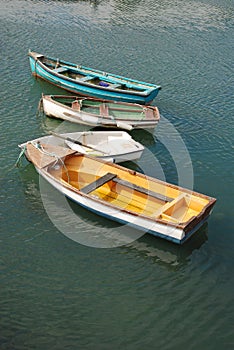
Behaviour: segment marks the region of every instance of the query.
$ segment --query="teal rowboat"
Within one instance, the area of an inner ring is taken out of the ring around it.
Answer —
[[[49,82],[68,91],[86,96],[96,97],[108,100],[122,101],[124,102],[144,104],[150,104],[157,95],[161,87],[157,85],[143,82],[108,73],[67,62],[59,59],[49,57],[35,52],[29,51],[28,55],[31,69],[33,75]]]

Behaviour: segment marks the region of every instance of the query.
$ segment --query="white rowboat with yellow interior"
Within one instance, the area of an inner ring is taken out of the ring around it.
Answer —
[[[191,235],[199,229],[208,218],[216,201],[214,198],[176,186],[114,164],[95,158],[79,154],[72,150],[55,146],[41,144],[40,146],[29,142],[26,146],[26,156],[34,165],[39,174],[55,188],[69,198],[80,205],[97,214],[118,222],[128,224],[135,228],[182,245]]]

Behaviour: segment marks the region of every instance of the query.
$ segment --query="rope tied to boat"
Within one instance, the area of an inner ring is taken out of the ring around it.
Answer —
[[[57,155],[57,154],[53,152],[49,152],[45,150],[43,146],[41,145],[40,141],[31,141],[30,143],[40,152],[48,156],[56,158],[55,159],[55,161],[53,165],[54,168],[57,163],[61,162],[62,165],[65,170],[68,180],[67,179],[68,183],[70,183],[70,179],[68,170],[64,162],[61,157]]]
[[[21,150],[21,151],[17,159],[17,161],[16,161],[14,166],[16,167],[20,167],[21,163],[21,159],[25,153],[26,149],[26,144]]]
[[[43,94],[38,103],[38,105],[36,115],[36,117],[46,116],[45,115],[43,104]]]
[[[37,149],[42,153],[49,156],[56,158],[57,163],[59,160],[63,163],[62,159],[57,154],[53,152],[49,152],[45,150],[43,146],[41,145],[40,141],[31,141],[30,143]]]

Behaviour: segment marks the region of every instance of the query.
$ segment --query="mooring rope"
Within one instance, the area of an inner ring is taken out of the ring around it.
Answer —
[[[43,100],[43,99],[42,97],[39,101],[36,114],[36,117],[41,117],[39,116],[44,115]]]
[[[23,156],[26,150],[26,144],[21,150],[21,151],[18,157],[17,161],[16,161],[14,166],[17,167],[19,167],[21,164],[21,159]]]
[[[61,163],[64,168],[65,169],[68,180],[67,179],[68,183],[70,183],[70,179],[68,170],[64,162],[61,157],[59,157],[56,153],[52,152],[50,152],[46,151],[42,145],[41,145],[40,141],[31,141],[30,143],[40,152],[51,157],[52,157],[56,158],[55,163],[54,161],[53,168],[57,163],[61,162]]]
[[[1,177],[0,175],[0,179],[4,179],[5,176],[11,171],[17,167],[20,167],[21,163],[21,159],[25,152],[26,148],[26,146],[23,148],[22,149],[17,159],[17,160],[14,164],[14,165],[2,172]]]

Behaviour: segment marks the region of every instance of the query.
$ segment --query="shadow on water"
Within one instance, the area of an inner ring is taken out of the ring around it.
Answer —
[[[118,223],[99,216],[89,211],[70,200],[66,198],[66,200],[73,214],[78,218],[80,226],[78,227],[77,234],[72,236],[60,230],[61,233],[74,241],[82,244],[80,240],[80,232],[88,236],[94,233],[90,231],[95,231],[96,236],[105,234],[107,236],[121,233],[129,237],[133,238],[131,242],[117,247],[120,249],[126,254],[135,254],[144,259],[149,259],[154,263],[160,264],[170,269],[179,269],[189,263],[190,257],[195,250],[199,250],[204,243],[208,240],[208,223],[205,224],[196,232],[197,233],[181,246],[153,236],[146,233],[141,236],[138,230]],[[27,166],[19,169],[20,178],[21,178],[25,196],[27,201],[31,203],[31,208],[36,211],[41,208],[42,205],[40,195],[40,190],[38,180],[38,176],[32,164],[27,164]],[[50,190],[50,198],[52,195],[56,202],[58,191],[52,188],[52,193]],[[55,202],[55,209],[59,212],[60,209]],[[136,235],[136,239],[134,239],[134,235]],[[114,248],[110,246],[106,248]],[[63,219],[66,220],[66,215]]]
[[[17,169],[23,188],[22,187],[25,197],[25,199],[30,203],[30,207],[33,208],[40,207],[41,209],[41,199],[39,185],[39,180],[38,175],[33,165],[30,163],[23,157],[20,162]]]
[[[195,250],[199,250],[204,243],[208,240],[208,223],[205,223],[190,239],[181,246],[153,236],[149,234],[145,234],[144,236],[130,244],[125,247],[127,253],[132,253],[136,254],[144,259],[150,259],[154,263],[160,264],[167,267],[167,268],[178,269],[184,266],[189,263],[190,257]]]
[[[32,86],[30,90],[30,93],[34,95],[34,96],[39,95],[39,99],[41,97],[42,93],[46,95],[47,94],[51,94],[56,95],[56,94],[60,95],[64,94],[69,95],[75,95],[66,90],[65,92],[65,90],[50,83],[38,77],[32,77],[34,76],[31,77],[32,81]]]

